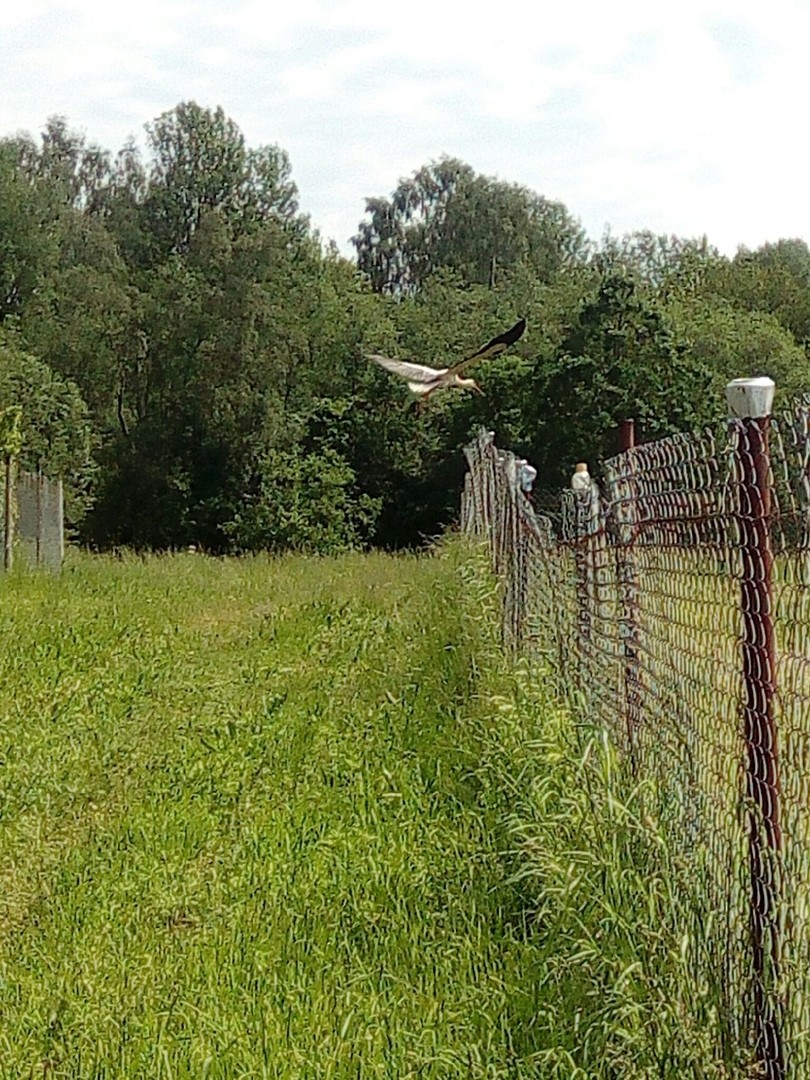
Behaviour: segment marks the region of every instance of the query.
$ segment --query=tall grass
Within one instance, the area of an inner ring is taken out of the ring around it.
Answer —
[[[715,1003],[709,989],[696,1000],[685,976],[688,951],[674,933],[666,852],[631,800],[618,801],[613,758],[597,733],[576,731],[568,714],[552,705],[539,675],[507,664],[496,647],[495,589],[474,556],[452,546],[434,557],[216,560],[195,556],[78,560],[59,578],[13,575],[0,583],[0,1077],[451,1078],[722,1076],[715,1054]]]
[[[482,754],[478,772],[486,776],[501,805],[501,819],[511,840],[512,881],[520,884],[524,915],[537,951],[532,954],[535,1006],[527,1039],[538,1076],[566,1078],[737,1077],[758,1075],[749,1047],[730,1031],[720,971],[705,962],[714,929],[701,916],[703,898],[684,888],[695,876],[680,850],[671,846],[666,821],[657,819],[663,800],[654,778],[637,780],[618,755],[606,731],[590,721],[581,707],[574,718],[569,708],[552,702],[548,689],[558,683],[552,672],[523,660],[509,667],[501,697],[490,694],[490,708],[476,712],[477,743]],[[473,599],[476,583],[485,580],[476,568],[465,596],[475,606],[491,602],[484,597]]]

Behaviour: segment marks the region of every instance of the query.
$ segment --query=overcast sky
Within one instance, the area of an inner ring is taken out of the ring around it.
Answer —
[[[224,108],[252,145],[277,143],[289,152],[302,206],[324,238],[333,238],[347,255],[367,196],[389,195],[401,177],[445,154],[459,157],[480,172],[523,185],[565,204],[593,238],[639,229],[707,238],[726,253],[785,237],[810,238],[808,118],[810,3],[805,0],[681,0],[668,4],[647,0],[563,0],[556,2],[409,0],[403,4],[352,0],[8,0],[0,5],[0,135],[23,130],[38,133],[49,114],[60,113],[95,142],[116,151],[130,135],[144,146],[143,124],[185,99]]]

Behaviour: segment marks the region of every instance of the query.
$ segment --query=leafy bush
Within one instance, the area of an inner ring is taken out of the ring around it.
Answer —
[[[31,471],[39,470],[53,478],[64,478],[68,520],[74,522],[81,519],[91,502],[90,488],[95,470],[93,455],[95,442],[89,413],[76,385],[60,376],[49,367],[19,347],[12,334],[0,332],[0,411],[19,410],[20,464]]]
[[[271,449],[259,455],[252,483],[253,491],[246,496],[244,506],[222,530],[242,550],[273,550],[296,549],[325,554],[360,547],[379,510],[379,501],[364,494],[355,494],[355,472],[335,450],[326,449],[315,455]]]

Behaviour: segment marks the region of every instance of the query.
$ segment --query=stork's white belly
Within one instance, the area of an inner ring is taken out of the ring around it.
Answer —
[[[418,396],[423,396],[425,395],[435,388],[436,383],[434,382],[429,383],[408,381],[407,384],[412,393]]]

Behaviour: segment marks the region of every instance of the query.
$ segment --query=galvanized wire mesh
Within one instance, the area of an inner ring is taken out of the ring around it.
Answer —
[[[810,512],[810,402],[807,398],[771,420],[739,420],[717,428],[636,447],[604,463],[601,488],[563,492],[555,505],[541,513],[519,487],[515,456],[496,447],[492,433],[483,433],[466,452],[469,468],[461,503],[464,531],[487,540],[503,589],[503,630],[506,643],[542,656],[573,707],[608,730],[627,764],[628,783],[646,780],[651,814],[665,832],[681,877],[672,887],[682,896],[696,982],[712,980],[718,989],[727,1044],[748,1049],[766,1077],[810,1076]]]

